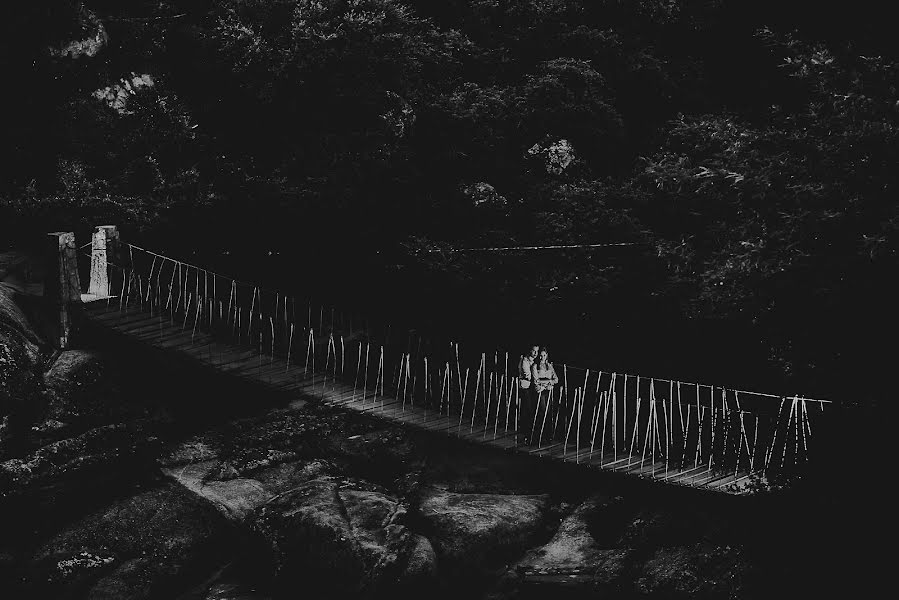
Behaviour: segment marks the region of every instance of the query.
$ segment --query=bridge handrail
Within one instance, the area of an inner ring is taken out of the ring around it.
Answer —
[[[708,384],[661,377],[653,377],[615,371],[617,375],[622,377],[626,375],[630,378],[639,378],[662,383],[686,386],[697,386],[715,389],[724,389],[741,394],[778,400],[785,399],[793,399],[824,404],[844,404],[830,399],[808,397],[800,394],[778,394],[740,389],[723,385]],[[132,249],[146,253],[151,256],[180,265],[186,268],[231,281],[237,284],[257,289],[260,293],[278,294],[283,295],[277,290],[255,284],[233,277],[178,259],[161,254],[132,243],[123,241],[122,243]],[[565,363],[572,369],[595,372],[601,370]],[[115,265],[121,268],[126,268],[120,265]],[[514,352],[509,355],[515,356]],[[609,373],[612,371],[601,371]]]

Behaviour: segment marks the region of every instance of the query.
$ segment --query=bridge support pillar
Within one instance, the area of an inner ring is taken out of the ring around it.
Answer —
[[[46,245],[46,272],[43,297],[49,316],[50,342],[60,350],[70,348],[81,311],[81,290],[77,262],[77,251],[74,232],[54,232],[47,234]]]
[[[115,262],[119,254],[119,246],[120,238],[116,225],[103,225],[96,227],[92,236],[91,269],[88,293],[100,297],[106,297],[110,295],[109,259]]]

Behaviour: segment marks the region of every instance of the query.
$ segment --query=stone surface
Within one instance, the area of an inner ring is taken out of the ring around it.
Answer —
[[[193,493],[208,502],[228,518],[239,521],[243,519],[254,510],[272,498],[274,494],[266,490],[259,481],[247,478],[235,478],[224,481],[211,480],[207,478],[210,473],[219,463],[215,461],[205,461],[198,463],[187,464],[181,467],[164,468],[162,472]]]
[[[251,525],[253,529],[267,544],[275,577],[283,588],[298,584],[304,579],[321,584],[333,584],[335,594],[349,593],[357,590],[364,575],[364,563],[344,508],[338,494],[338,482],[331,479],[316,479],[277,497],[257,513]]]
[[[259,472],[281,464],[322,456],[322,438],[328,434],[336,418],[296,411],[274,410],[258,416],[233,421],[203,433],[180,445],[160,461],[165,467],[215,458],[222,464],[217,478],[254,477]]]
[[[634,551],[629,549],[608,548],[595,538],[597,532],[602,533],[609,513],[616,513],[623,499],[594,495],[579,505],[562,520],[552,538],[545,545],[533,548],[512,568],[505,579],[500,582],[500,589],[525,591],[538,595],[549,593],[560,593],[564,590],[588,593],[600,590],[609,591],[619,591],[633,561]]]
[[[55,536],[36,551],[31,561],[30,586],[33,591],[46,597],[65,597],[76,592],[86,598],[135,598],[162,597],[197,575],[201,575],[224,559],[229,538],[225,520],[175,484],[166,484],[114,503],[106,508],[81,519]]]
[[[35,348],[43,346],[47,343],[40,335],[33,322],[34,311],[39,309],[38,298],[29,293],[29,285],[22,280],[23,275],[17,274],[25,266],[17,266],[14,272],[9,272],[0,267],[0,330],[15,332],[19,337],[28,342]]]
[[[548,495],[459,494],[436,488],[424,489],[418,510],[424,523],[425,533],[431,540],[440,559],[456,566],[469,566],[477,569],[499,563],[524,551],[532,542],[541,529],[548,502]]]
[[[193,463],[214,460],[219,456],[220,448],[216,442],[208,440],[203,437],[195,437],[178,444],[167,453],[158,459],[158,463],[163,467],[172,467],[181,466]]]
[[[48,444],[25,456],[0,462],[0,500],[6,498],[39,491],[45,494],[52,490],[56,493],[69,483],[90,481],[102,476],[117,477],[116,470],[144,452],[148,452],[159,442],[152,434],[153,423],[137,422],[109,425],[92,429],[80,435]]]
[[[402,504],[378,487],[364,482],[333,477],[320,477],[307,482],[274,498],[256,511],[248,522],[267,552],[276,581],[281,589],[309,588],[328,589],[331,597],[345,597],[368,592],[386,593],[425,577],[433,571],[433,554],[429,553],[426,543],[408,532],[404,524],[405,510]]]
[[[426,537],[418,534],[412,534],[409,547],[407,563],[400,577],[409,587],[425,587],[437,574],[437,556],[432,544]]]
[[[241,521],[254,510],[275,496],[312,479],[328,474],[336,474],[337,470],[329,461],[317,459],[286,462],[280,462],[286,457],[295,457],[296,453],[271,448],[266,452],[246,452],[228,445],[231,441],[220,440],[215,434],[197,436],[179,444],[158,460],[164,474],[201,498],[209,502],[224,515],[233,520]],[[228,456],[231,460],[225,460],[220,456]],[[248,460],[251,455],[258,458]]]
[[[586,570],[599,561],[605,561],[606,551],[592,535],[590,520],[597,518],[598,513],[614,504],[615,500],[598,495],[590,498],[580,505],[562,521],[553,537],[547,544],[529,551],[523,559],[516,565],[517,569],[529,572],[553,572]]]
[[[273,494],[279,494],[309,480],[328,475],[336,475],[340,472],[335,465],[329,461],[322,459],[314,459],[307,461],[299,461],[287,463],[281,463],[269,468],[260,470],[255,475],[255,479],[267,490]]]
[[[20,305],[22,296],[17,288],[4,282],[0,282],[0,418],[8,416],[7,433],[20,433],[37,419],[40,410],[35,404],[39,390],[39,375],[43,365],[41,349],[43,342],[31,325]]]

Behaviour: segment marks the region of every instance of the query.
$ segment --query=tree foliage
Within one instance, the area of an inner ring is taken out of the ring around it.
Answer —
[[[528,334],[565,346],[572,357],[597,358],[617,368],[703,377],[710,369],[752,386],[759,379],[816,390],[850,390],[868,369],[886,365],[865,336],[894,322],[889,302],[897,252],[897,47],[873,6],[864,19],[831,12],[817,5],[659,0],[578,2],[571,0],[240,0],[134,3],[58,0],[13,8],[2,54],[6,71],[18,81],[1,198],[3,224],[10,236],[53,226],[86,226],[102,216],[141,227],[145,235],[168,239],[189,228],[216,226],[201,245],[251,260],[252,248],[301,261],[325,288],[329,272],[351,273],[358,283],[389,289],[382,303],[413,319],[438,314],[471,329],[495,328],[505,317],[513,334],[535,313],[554,315]],[[446,251],[465,247],[601,243],[633,243],[621,250],[497,255]],[[59,50],[97,33],[99,23],[108,38],[97,52],[76,58]]]

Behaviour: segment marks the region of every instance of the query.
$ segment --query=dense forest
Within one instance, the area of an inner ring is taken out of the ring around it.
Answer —
[[[135,2],[48,0],[5,8],[2,57],[5,111],[0,199],[0,234],[5,244],[25,246],[52,229],[75,230],[83,241],[93,225],[118,222],[129,239],[249,279],[276,280],[281,288],[411,326],[448,330],[474,340],[513,347],[536,340],[551,344],[556,359],[586,366],[867,403],[886,392],[889,355],[880,349],[893,328],[899,234],[898,43],[884,11],[872,1],[832,10],[808,0],[787,3],[708,0],[167,0]],[[458,249],[606,243],[624,245],[586,249],[489,252]]]

